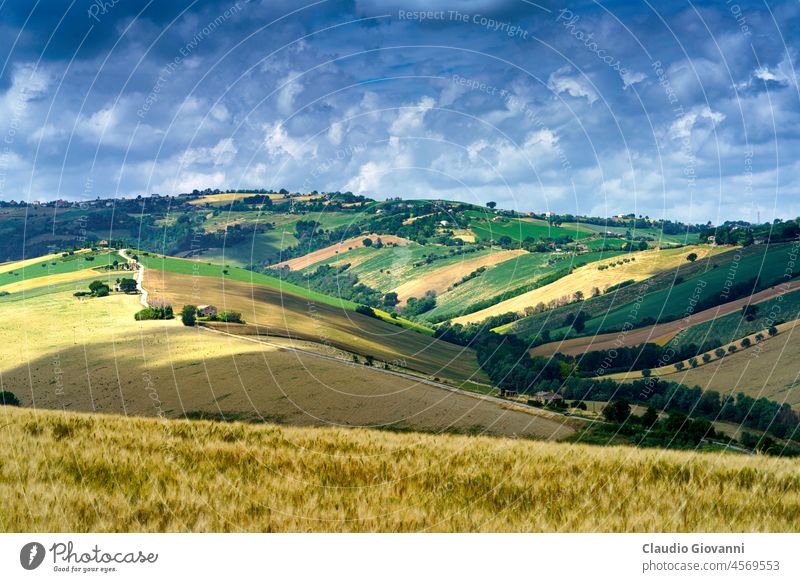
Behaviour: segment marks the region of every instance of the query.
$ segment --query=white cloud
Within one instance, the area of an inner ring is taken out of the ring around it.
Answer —
[[[693,129],[699,124],[704,121],[708,121],[713,129],[726,118],[722,112],[716,112],[712,110],[707,106],[703,106],[694,109],[686,113],[678,119],[673,122],[669,130],[669,135],[674,139],[678,139],[690,137]]]
[[[623,88],[626,89],[630,86],[641,82],[647,78],[646,74],[640,72],[624,70],[621,72],[621,76],[624,85]]]
[[[572,68],[569,66],[565,66],[550,74],[548,81],[548,87],[557,94],[566,92],[571,96],[577,98],[586,98],[590,105],[598,99],[597,93],[582,79],[576,76],[570,75]]]
[[[417,134],[424,129],[424,124],[425,116],[429,110],[435,106],[436,102],[431,96],[423,96],[417,104],[413,105],[406,105],[400,108],[396,118],[387,131],[392,135],[402,135]]]

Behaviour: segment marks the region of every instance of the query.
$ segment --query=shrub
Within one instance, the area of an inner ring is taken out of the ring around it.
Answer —
[[[231,323],[244,323],[241,312],[229,311],[222,311],[215,317],[219,321]]]
[[[136,320],[166,320],[174,318],[174,313],[171,305],[166,305],[162,306],[153,306],[145,308],[136,313],[134,316]]]
[[[13,406],[20,406],[20,402],[16,396],[12,392],[8,391],[0,391],[0,405]]]
[[[181,317],[182,323],[186,326],[193,326],[196,324],[197,316],[197,307],[193,305],[184,305],[181,312]]]
[[[376,318],[378,317],[374,310],[370,307],[365,305],[358,305],[355,310],[356,312],[367,316]]]

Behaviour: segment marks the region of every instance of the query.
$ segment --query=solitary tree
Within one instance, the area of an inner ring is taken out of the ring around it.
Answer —
[[[371,238],[367,237],[368,238],[363,239],[362,243],[364,247],[371,247],[373,243],[372,242]]]
[[[674,366],[677,371],[681,371],[683,370],[685,366],[684,362],[680,361],[682,362],[677,362]]]
[[[715,354],[718,358],[722,358],[725,354],[725,351],[722,347],[715,349]]]
[[[486,206],[491,209],[492,209],[496,208],[497,204],[497,203],[493,201],[490,201],[486,203]]]
[[[698,257],[696,253],[693,252],[688,255],[687,254],[686,260],[690,262],[694,262]]]
[[[704,353],[702,357],[703,361],[703,362],[708,363],[711,359],[711,355],[707,353]]]
[[[137,284],[135,279],[129,278],[122,278],[119,282],[120,286],[120,290],[125,293],[132,293],[136,292],[137,288]]]
[[[650,428],[657,422],[658,418],[658,413],[654,407],[649,406],[645,412],[641,417],[641,422],[646,428]]]
[[[748,338],[744,338],[741,342],[741,347],[744,348],[748,348],[751,344],[752,343],[750,339]]]
[[[647,378],[648,378],[652,375],[652,371],[648,368],[644,368],[641,372],[642,377]]]
[[[616,422],[621,423],[626,421],[630,417],[631,411],[629,403],[623,399],[616,399],[609,403],[602,411],[604,417],[610,422]]]
[[[770,326],[767,331],[770,337],[774,337],[778,333],[778,329],[774,326]]]
[[[197,312],[197,307],[193,305],[184,305],[181,312],[181,317],[182,323],[186,326],[193,326],[196,324]]]

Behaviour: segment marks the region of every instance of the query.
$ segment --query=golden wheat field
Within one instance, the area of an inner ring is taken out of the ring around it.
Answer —
[[[5,453],[0,464],[0,531],[295,531],[346,532],[389,531],[525,532],[800,531],[800,475],[794,461],[774,458],[588,446],[478,437],[388,433],[362,429],[296,428],[249,424],[128,418],[0,407],[0,438]]]

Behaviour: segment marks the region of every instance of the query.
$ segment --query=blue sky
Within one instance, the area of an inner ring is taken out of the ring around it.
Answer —
[[[57,2],[3,2],[0,22],[0,200],[78,199],[178,193],[197,188],[287,188],[291,190],[350,190],[375,197],[448,198],[480,203],[493,200],[504,208],[606,215],[628,212],[697,222],[798,216],[800,212],[800,90],[795,70],[800,32],[800,5],[795,2],[578,2],[570,4],[516,0],[303,1],[139,2],[124,0]]]

